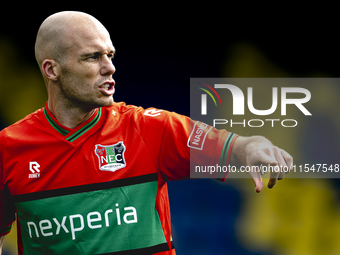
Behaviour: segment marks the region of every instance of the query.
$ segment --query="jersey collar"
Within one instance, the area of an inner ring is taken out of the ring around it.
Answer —
[[[54,129],[59,133],[64,136],[64,138],[68,141],[72,143],[81,137],[93,128],[99,121],[102,115],[102,109],[101,107],[97,109],[96,110],[94,114],[87,120],[74,129],[71,129],[60,124],[50,111],[48,107],[46,102],[46,106],[44,109],[44,114],[47,120],[53,129]]]

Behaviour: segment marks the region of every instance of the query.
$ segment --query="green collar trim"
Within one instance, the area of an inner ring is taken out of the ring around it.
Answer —
[[[102,108],[100,107],[98,111],[91,118],[80,125],[74,129],[70,129],[61,125],[55,118],[50,111],[49,112],[47,105],[44,109],[44,114],[47,120],[54,129],[58,132],[65,137],[66,140],[72,143],[90,130],[98,123],[101,117],[102,113]]]

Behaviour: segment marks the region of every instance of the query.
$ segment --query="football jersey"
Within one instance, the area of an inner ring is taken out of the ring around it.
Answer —
[[[40,109],[0,132],[0,235],[5,235],[10,231],[13,221],[17,218],[19,254],[156,254],[163,255],[175,253],[172,241],[167,181],[190,178],[190,162],[228,165],[232,147],[237,135],[223,130],[218,130],[200,122],[196,122],[185,116],[159,109],[128,106],[123,103],[115,103],[110,107],[97,108],[92,117],[74,129],[68,128],[60,124],[47,107]]]

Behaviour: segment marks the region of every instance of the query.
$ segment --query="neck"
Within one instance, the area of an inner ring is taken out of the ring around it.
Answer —
[[[54,104],[49,101],[48,102],[48,108],[50,111],[58,121],[61,124],[66,127],[73,129],[75,128],[87,120],[93,115],[97,108],[86,110],[82,109],[78,107],[68,107],[64,105],[62,105]]]

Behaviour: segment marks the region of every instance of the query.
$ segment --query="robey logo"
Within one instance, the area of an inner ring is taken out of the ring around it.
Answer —
[[[161,112],[163,112],[163,110],[151,109],[147,109],[149,110],[145,110],[144,114],[145,116],[156,117],[161,115]]]
[[[29,161],[29,169],[31,173],[28,178],[40,178],[40,165],[39,163],[35,161],[31,161],[30,163]]]
[[[280,107],[281,109],[281,116],[287,116],[287,105],[294,105],[306,116],[310,116],[312,115],[303,104],[307,103],[311,98],[311,94],[308,89],[299,87],[280,87],[281,101]],[[232,109],[233,115],[245,115],[245,97],[243,91],[238,87],[231,84],[215,84],[214,89],[225,89],[231,93],[233,101]],[[296,120],[292,119],[278,120],[280,119],[266,119],[264,120],[260,119],[244,120],[241,122],[236,122],[232,120],[229,121],[225,119],[213,119],[213,126],[220,124],[226,124],[229,122],[231,126],[238,124],[240,124],[245,127],[247,123],[251,127],[262,127],[265,122],[270,122],[273,128],[275,122],[280,121],[283,127],[294,127],[298,124]],[[278,88],[273,86],[271,95],[272,103],[270,109],[259,110],[254,107],[253,91],[253,87],[247,87],[247,102],[248,110],[253,114],[259,116],[266,116],[274,113],[277,109],[279,104],[278,101]],[[207,99],[205,94],[201,94],[201,115],[207,115]],[[293,93],[303,95],[303,98],[288,98],[288,93]],[[220,101],[222,105],[219,95],[211,86],[209,86]],[[215,105],[217,105],[212,93],[209,93],[210,97],[214,100]],[[287,124],[291,122],[291,126]],[[219,90],[220,93],[223,90]],[[206,92],[210,92],[205,90],[204,90]]]

